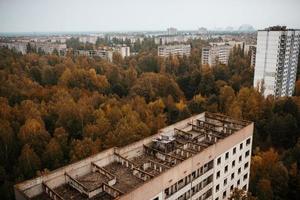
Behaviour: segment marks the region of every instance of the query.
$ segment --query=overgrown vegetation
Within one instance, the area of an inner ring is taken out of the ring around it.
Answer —
[[[1,199],[13,199],[13,185],[17,182],[33,177],[88,156],[113,146],[122,146],[155,133],[162,127],[203,111],[221,112],[234,117],[247,119],[255,122],[254,145],[254,152],[251,169],[250,191],[259,199],[297,199],[297,194],[300,194],[300,96],[300,81],[297,82],[296,97],[276,99],[272,97],[265,98],[252,87],[253,70],[250,66],[250,60],[241,47],[235,47],[231,55],[228,66],[221,65],[211,68],[201,65],[201,48],[204,42],[200,40],[191,41],[193,49],[190,57],[171,57],[164,59],[157,57],[153,42],[147,41],[150,45],[141,45],[139,54],[124,60],[119,56],[115,56],[113,64],[103,60],[69,56],[61,57],[54,55],[39,55],[32,53],[23,56],[4,48],[0,50],[0,195]]]

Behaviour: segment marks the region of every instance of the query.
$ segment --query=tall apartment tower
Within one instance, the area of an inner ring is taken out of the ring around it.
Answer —
[[[258,30],[255,70],[254,81],[253,85],[263,91],[264,96],[270,95],[274,95],[275,97],[290,96],[292,95],[294,91],[297,69],[299,51],[300,35],[300,30],[288,29],[284,26],[276,26],[274,27],[270,27],[263,30]]]
[[[111,200],[115,199],[120,200],[223,200],[228,199],[235,187],[247,191],[249,186],[252,138],[254,123],[247,121],[233,119],[222,114],[205,112],[186,119],[159,130],[157,134],[151,136],[123,147],[116,147],[109,149],[36,178],[20,183],[14,186],[16,200],[68,200],[72,199],[81,200],[94,200],[99,199]]]

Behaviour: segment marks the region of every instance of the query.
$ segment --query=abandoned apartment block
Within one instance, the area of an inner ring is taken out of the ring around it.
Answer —
[[[198,200],[216,200],[227,199],[230,195],[234,188],[248,190],[253,129],[253,123],[245,120],[238,120],[219,114],[205,112],[161,129],[157,134],[123,147],[109,149],[77,162],[55,170],[45,175],[14,185],[16,200],[46,200],[50,199],[59,200],[107,199],[132,200],[183,200],[187,199]]]

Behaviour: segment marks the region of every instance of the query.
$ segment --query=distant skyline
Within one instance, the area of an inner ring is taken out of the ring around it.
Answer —
[[[97,31],[101,32],[112,31],[138,31],[165,30],[169,27],[175,27],[180,30],[195,30],[201,27],[210,29],[232,27],[237,28],[243,24],[249,24],[258,30],[269,26],[278,25],[285,25],[289,28],[300,28],[300,0],[193,0],[92,0],[0,0],[0,32],[80,32]]]

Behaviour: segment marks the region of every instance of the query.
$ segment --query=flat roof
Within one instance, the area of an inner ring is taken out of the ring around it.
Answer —
[[[243,120],[236,120],[224,115],[206,112],[179,122],[163,129],[157,134],[148,138],[144,139],[144,143],[137,142],[121,148],[115,148],[113,155],[111,155],[109,161],[102,165],[103,159],[98,161],[91,162],[87,173],[77,175],[74,171],[66,172],[60,176],[65,176],[66,182],[52,188],[47,183],[46,177],[41,183],[44,191],[31,199],[48,199],[47,192],[51,191],[61,199],[114,199],[118,196],[121,196],[137,188],[148,180],[155,177],[196,154],[200,153],[205,149],[241,129],[249,125],[251,122]],[[15,185],[15,189],[25,193],[24,187],[22,183]],[[162,136],[171,138],[170,142],[163,142],[156,139]],[[127,156],[130,154],[122,153],[122,149],[133,152],[132,156]],[[91,197],[92,193],[99,190],[96,196]],[[50,173],[57,172],[64,169],[58,169]],[[76,163],[73,163],[72,168],[76,168]],[[26,191],[28,195],[31,192]],[[120,149],[119,151],[115,151],[116,149]]]
[[[299,31],[300,29],[294,29],[288,28],[285,26],[273,26],[269,27],[266,27],[268,28],[257,30],[260,31]]]

